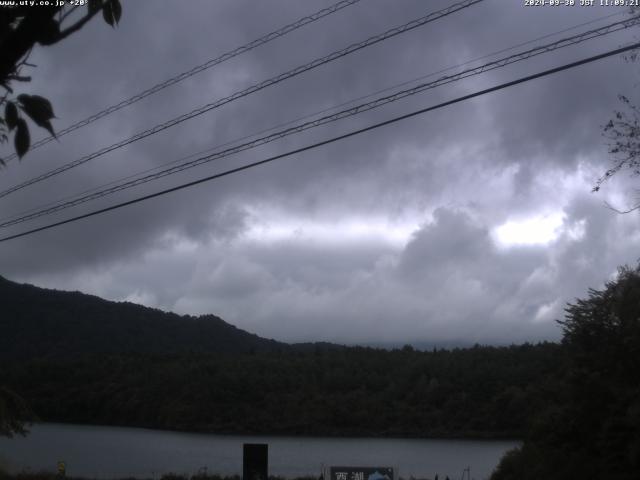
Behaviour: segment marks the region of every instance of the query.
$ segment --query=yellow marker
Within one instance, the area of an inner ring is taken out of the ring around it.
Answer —
[[[59,476],[65,476],[66,472],[66,465],[64,461],[58,461],[57,466],[57,471]]]

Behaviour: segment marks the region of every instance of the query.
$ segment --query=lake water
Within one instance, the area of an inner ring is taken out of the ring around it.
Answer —
[[[196,434],[133,428],[55,424],[40,424],[32,427],[31,432],[26,438],[0,439],[0,466],[13,472],[23,470],[38,471],[42,470],[55,471],[57,461],[66,461],[67,475],[94,478],[120,478],[124,477],[157,478],[168,472],[191,474],[206,466],[208,473],[218,473],[226,475],[242,474],[242,443],[267,443],[269,447],[269,474],[289,477],[311,475],[317,478],[324,466],[393,466],[397,476],[431,478],[438,472],[440,480],[447,475],[453,480],[460,479],[464,468],[470,467],[471,478],[480,480],[488,477],[505,451],[517,445],[514,441],[392,439],[291,437]]]

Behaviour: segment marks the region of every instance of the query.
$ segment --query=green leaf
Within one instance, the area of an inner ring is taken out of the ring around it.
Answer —
[[[25,120],[19,117],[17,124],[15,137],[14,139],[16,152],[19,158],[23,157],[29,149],[30,145],[30,137],[28,127]]]
[[[16,127],[18,119],[18,113],[16,105],[12,101],[8,101],[5,107],[5,118],[9,131],[13,130]]]
[[[42,96],[21,94],[17,98],[25,112],[36,121],[36,119],[49,120],[55,117],[50,101]]]
[[[115,23],[119,23],[122,13],[122,7],[119,0],[111,0],[113,16],[115,21]]]
[[[115,28],[115,21],[113,13],[113,9],[110,1],[107,1],[103,6],[102,11],[103,17],[106,23]]]
[[[119,21],[121,17],[122,12],[122,8],[119,0],[108,0],[104,5],[102,11],[104,20],[111,26],[115,28],[115,26]]]
[[[58,138],[57,137],[50,121],[46,120],[48,121],[43,122],[43,125],[39,125],[41,126],[47,130],[50,134],[52,136],[56,138]]]
[[[55,133],[50,120],[55,117],[51,104],[46,98],[36,95],[30,95],[22,94],[17,97],[20,102],[20,105],[23,111],[39,126],[48,130],[51,135],[55,137]]]

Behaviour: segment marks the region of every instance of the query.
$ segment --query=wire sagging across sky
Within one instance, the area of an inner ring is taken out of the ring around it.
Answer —
[[[632,18],[587,31],[518,53],[472,68],[400,91],[359,105],[258,138],[172,167],[100,190],[9,220],[0,223],[0,228],[8,227],[60,211],[171,175],[260,146],[291,135],[356,115],[434,88],[503,67],[547,53],[640,24],[640,15]]]
[[[35,177],[0,192],[0,199],[14,192],[40,182],[83,164],[89,161],[142,139],[160,132],[231,102],[244,97],[281,82],[370,46],[376,44],[467,8],[485,0],[465,0],[445,8],[428,14],[369,38],[365,40],[348,46],[281,74],[203,106],[188,113],[184,114],[125,139]]]
[[[327,108],[286,121],[281,123],[216,145],[173,160],[108,182],[53,201],[26,209],[4,217],[0,219],[0,224],[8,220],[13,219],[66,202],[72,199],[77,199],[88,194],[146,174],[164,169],[170,165],[174,165],[222,148],[299,122],[375,96],[423,80],[470,65],[478,61],[483,60],[556,36],[612,17],[622,15],[626,12],[617,12],[578,24],[498,50],[433,72],[366,94]]]
[[[16,234],[0,238],[0,243],[22,237],[118,209],[210,181],[272,162],[277,160],[307,151],[348,138],[441,108],[469,100],[490,93],[557,73],[635,49],[640,48],[640,42],[620,48],[527,76],[469,94],[432,106],[421,109],[338,136],[261,160],[163,190],[64,220],[49,224]]]
[[[362,0],[342,0],[330,6],[282,27],[244,45],[230,51],[157,84],[129,98],[96,113],[57,132],[55,136],[46,137],[32,144],[29,150],[34,150],[52,141],[98,120],[106,116],[133,104],[145,98],[182,81],[217,65],[272,41],[316,21],[361,1]],[[15,153],[8,156],[4,162],[8,162],[18,157]]]

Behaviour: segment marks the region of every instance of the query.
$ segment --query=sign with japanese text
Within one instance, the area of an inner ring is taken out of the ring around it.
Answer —
[[[330,467],[330,480],[393,480],[393,468],[389,467]]]

